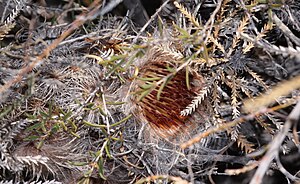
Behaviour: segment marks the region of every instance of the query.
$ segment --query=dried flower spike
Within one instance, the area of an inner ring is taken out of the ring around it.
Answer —
[[[140,68],[139,77],[134,82],[134,86],[132,91],[134,95],[132,101],[136,106],[134,113],[139,120],[149,123],[155,133],[165,138],[174,137],[178,136],[180,133],[189,132],[190,128],[196,123],[194,117],[190,116],[183,116],[179,113],[186,108],[192,101],[196,95],[195,91],[204,86],[204,80],[201,76],[189,74],[190,87],[188,87],[186,77],[186,71],[185,69],[177,71],[178,65],[182,62],[177,54],[165,51],[159,48],[153,48],[146,54],[146,58]]]

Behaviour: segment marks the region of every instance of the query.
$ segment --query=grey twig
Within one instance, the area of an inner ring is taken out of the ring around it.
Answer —
[[[288,171],[285,169],[280,160],[279,156],[279,152],[277,152],[275,159],[278,167],[281,172],[288,178],[294,181],[298,180],[299,182],[300,180],[300,178],[293,175]]]
[[[157,18],[158,13],[161,12],[162,9],[168,4],[170,0],[166,0],[155,13],[155,15],[154,13],[151,17],[147,22],[141,29],[133,41],[132,45],[134,45],[137,41],[138,39],[141,35],[146,29],[149,25],[155,18],[156,16]]]
[[[111,1],[105,6],[97,13],[91,16],[89,19],[92,20],[109,12],[112,10],[121,3],[124,1],[122,0],[113,0],[115,1]]]
[[[250,183],[251,184],[258,184],[262,183],[262,180],[265,174],[269,168],[270,164],[273,160],[278,152],[281,145],[289,131],[293,124],[295,123],[299,120],[300,114],[300,102],[299,100],[297,104],[294,108],[288,117],[284,125],[281,130],[275,137],[271,143],[269,144],[269,148],[267,152],[263,158],[262,157],[261,162],[252,179]]]
[[[290,40],[297,44],[299,47],[300,43],[300,39],[296,36],[293,33],[283,22],[279,19],[275,13],[273,13],[273,20],[276,24],[286,36],[290,38]]]

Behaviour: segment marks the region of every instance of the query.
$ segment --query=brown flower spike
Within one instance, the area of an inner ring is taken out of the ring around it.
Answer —
[[[177,71],[178,66],[182,64],[182,60],[175,53],[162,50],[161,48],[152,48],[146,55],[145,59],[140,67],[139,77],[135,80],[133,89],[132,91],[134,95],[132,100],[136,106],[134,113],[140,120],[148,122],[155,133],[165,138],[174,138],[185,132],[189,132],[191,127],[194,127],[196,121],[193,116],[181,116],[180,112],[186,108],[192,101],[196,95],[195,91],[204,86],[204,80],[201,76],[189,73],[190,89],[187,85],[186,74],[186,70],[184,69]],[[162,81],[168,81],[166,82],[160,82]]]

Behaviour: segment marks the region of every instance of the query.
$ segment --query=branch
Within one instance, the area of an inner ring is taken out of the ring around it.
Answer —
[[[218,126],[212,127],[207,130],[206,131],[199,134],[187,141],[181,144],[180,147],[183,149],[185,149],[191,146],[202,139],[214,133],[215,133],[226,130],[239,124],[247,121],[252,120],[259,115],[267,113],[276,111],[277,110],[282,109],[291,105],[294,104],[294,101],[284,104],[280,105],[270,108],[263,108],[253,113],[243,116],[232,121],[227,123],[224,123]],[[299,101],[300,99],[298,98],[297,100]]]
[[[275,157],[281,145],[289,131],[293,124],[297,123],[299,119],[300,115],[300,102],[299,100],[297,104],[294,108],[288,117],[283,127],[273,140],[269,145],[269,149],[265,155],[261,160],[261,162],[252,179],[250,183],[251,184],[258,184],[262,183],[263,176],[264,176],[268,169],[270,164]]]
[[[32,58],[33,61],[27,66],[26,66],[19,71],[16,77],[15,77],[2,86],[0,86],[0,95],[12,86],[22,80],[23,77],[27,74],[32,71],[33,68],[42,63],[44,58],[48,57],[51,51],[55,49],[61,42],[75,30],[82,25],[87,21],[96,18],[96,15],[101,15],[111,8],[110,6],[104,7],[103,10],[98,11],[102,5],[100,0],[96,0],[89,6],[89,10],[91,10],[87,13],[84,13],[80,15],[74,20],[70,26],[70,28],[65,31],[56,39],[46,48],[43,51],[40,55],[35,58]]]

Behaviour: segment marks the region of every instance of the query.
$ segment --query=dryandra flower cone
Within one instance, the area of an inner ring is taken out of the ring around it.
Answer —
[[[190,71],[187,74],[187,69],[183,67],[184,61],[179,53],[163,49],[158,47],[154,47],[147,52],[139,67],[139,72],[138,76],[133,83],[131,90],[132,97],[131,100],[133,107],[133,112],[139,121],[149,124],[155,135],[171,140],[177,139],[189,134],[196,126],[198,127],[203,126],[206,121],[205,115],[203,108],[199,107],[197,111],[191,115],[183,116],[181,112],[190,104],[195,97],[198,90],[205,86],[205,82],[204,78]]]

